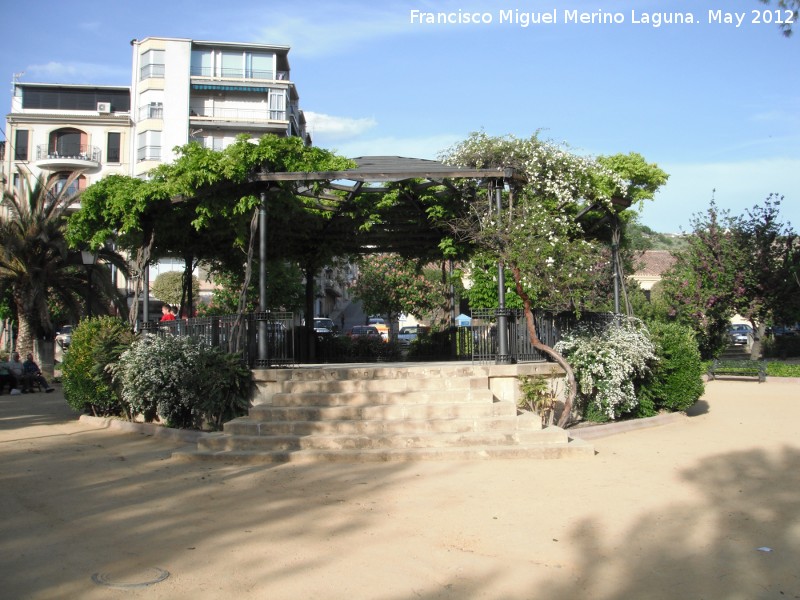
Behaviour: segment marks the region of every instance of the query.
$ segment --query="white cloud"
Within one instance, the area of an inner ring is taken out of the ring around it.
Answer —
[[[287,14],[270,14],[270,25],[261,29],[259,37],[269,43],[276,43],[290,45],[293,53],[302,56],[320,56],[358,46],[363,42],[396,34],[408,29],[405,10],[368,9],[363,6],[354,7],[347,11],[342,11],[335,3],[325,7],[318,7],[310,17]]]
[[[323,137],[326,139],[339,139],[357,136],[374,127],[378,124],[374,118],[361,118],[339,117],[311,111],[304,111],[308,126],[308,129],[314,138]]]
[[[38,82],[79,83],[93,83],[113,85],[128,84],[130,80],[130,68],[128,64],[122,67],[91,63],[69,62],[65,63],[52,61],[47,63],[27,66],[25,70],[27,76],[26,80]]]
[[[659,232],[677,232],[682,229],[689,230],[691,217],[696,214],[705,212],[713,195],[718,206],[734,215],[741,215],[748,209],[761,204],[770,193],[778,193],[785,198],[780,210],[783,222],[789,221],[795,226],[800,225],[800,187],[796,175],[800,170],[800,159],[775,158],[759,160],[692,164],[665,164],[659,165],[670,175],[670,179],[653,201],[645,203],[641,212],[643,223]]]

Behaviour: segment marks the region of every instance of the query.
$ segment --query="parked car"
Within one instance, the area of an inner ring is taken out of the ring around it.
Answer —
[[[750,325],[744,324],[735,324],[729,328],[729,334],[731,343],[735,345],[746,345],[752,335],[752,329]]]
[[[352,338],[367,337],[372,337],[376,338],[383,339],[380,333],[376,327],[372,326],[365,325],[363,326],[354,326],[350,331],[348,335]]]
[[[775,337],[794,336],[798,333],[793,329],[786,326],[781,325],[769,328],[769,333]]]
[[[55,337],[55,343],[63,349],[69,348],[71,341],[72,325],[65,325],[60,328],[57,333]]]
[[[401,328],[400,332],[398,333],[397,340],[401,347],[408,347],[412,341],[416,340],[418,336],[429,332],[430,328],[424,326],[417,325],[413,326],[408,326]]]
[[[313,323],[315,333],[323,335],[329,335],[335,333],[335,326],[333,322],[330,318],[314,318]]]

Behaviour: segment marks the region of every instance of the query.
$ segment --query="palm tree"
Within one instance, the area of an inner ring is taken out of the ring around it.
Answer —
[[[67,211],[79,201],[80,193],[71,192],[71,185],[81,172],[74,172],[64,181],[61,176],[53,175],[43,182],[38,179],[33,187],[26,176],[21,192],[4,193],[0,213],[0,290],[10,289],[19,325],[17,349],[22,355],[33,350],[33,339],[52,336],[54,327],[51,317],[51,306],[58,304],[71,319],[76,320],[81,316],[90,273],[83,268],[79,250],[70,250],[64,236]],[[104,275],[105,265],[97,265],[91,281],[100,293],[88,294],[95,297],[101,313],[104,299],[121,300],[113,289],[110,278]],[[125,264],[120,256],[106,249],[99,249],[98,256],[114,264],[125,271]],[[124,311],[124,302],[117,302]]]

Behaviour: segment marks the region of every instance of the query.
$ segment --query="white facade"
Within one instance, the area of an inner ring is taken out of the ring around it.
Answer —
[[[208,148],[220,150],[228,146],[242,133],[254,138],[269,134],[301,136],[309,143],[296,89],[290,78],[288,47],[150,37],[140,41],[133,41],[133,58],[131,92],[133,132],[130,137],[133,175],[142,176],[160,162],[169,162],[175,159],[173,148],[196,140]]]
[[[65,180],[74,170],[82,170],[82,175],[74,185],[81,189],[110,174],[130,174],[129,139],[131,128],[129,91],[127,87],[42,84],[15,82],[11,111],[7,116],[5,161],[3,170],[7,177],[7,190],[18,186],[22,178],[43,179],[55,174]]]

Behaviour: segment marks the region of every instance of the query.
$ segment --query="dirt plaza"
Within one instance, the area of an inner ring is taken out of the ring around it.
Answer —
[[[771,378],[766,382],[720,380],[707,383],[705,397],[682,419],[663,425],[594,438],[594,457],[558,460],[512,460],[258,466],[178,462],[171,457],[185,442],[120,431],[77,420],[59,392],[0,397],[0,596],[13,599],[198,598],[555,599],[576,598],[800,598],[800,436],[800,380]]]

